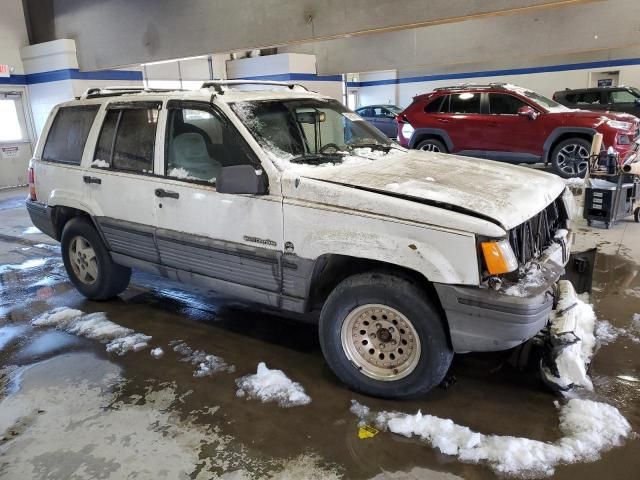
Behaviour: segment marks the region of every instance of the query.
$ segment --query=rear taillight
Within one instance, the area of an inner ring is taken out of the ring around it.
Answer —
[[[35,177],[34,168],[29,166],[28,173],[29,195],[30,200],[35,201],[37,200],[35,185]]]
[[[404,115],[400,114],[395,116],[396,120],[400,125],[406,121],[406,117]]]

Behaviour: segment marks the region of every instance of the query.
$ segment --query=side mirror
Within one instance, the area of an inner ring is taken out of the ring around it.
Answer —
[[[262,170],[256,170],[256,168],[250,165],[239,165],[223,167],[216,179],[216,191],[220,193],[237,194],[264,194],[268,193],[268,188],[266,176]]]
[[[530,106],[523,106],[518,109],[517,113],[518,115],[527,117],[532,120],[533,120],[538,117],[538,112]]]

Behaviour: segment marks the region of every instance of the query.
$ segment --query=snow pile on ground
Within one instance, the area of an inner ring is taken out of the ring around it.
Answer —
[[[68,333],[87,338],[98,340],[106,345],[107,352],[122,355],[131,351],[139,351],[147,347],[151,337],[114,323],[107,319],[106,314],[102,312],[87,314],[79,310],[64,307],[60,307],[44,313],[31,321],[34,326],[50,326]]]
[[[554,350],[553,358],[557,372],[547,364],[543,367],[542,372],[546,380],[556,385],[559,389],[564,390],[577,386],[592,390],[593,386],[587,372],[587,368],[593,356],[596,344],[595,337],[596,316],[592,306],[579,298],[570,282],[562,280],[558,284],[560,296],[558,303],[550,318],[550,340]]]
[[[211,376],[220,372],[226,372],[231,373],[235,372],[235,366],[227,364],[223,358],[207,353],[201,350],[194,350],[181,340],[176,340],[169,343],[175,352],[183,357],[179,361],[192,363],[191,364],[197,367],[192,376],[196,377]]]
[[[150,351],[150,355],[154,358],[157,359],[161,358],[164,354],[164,350],[160,347],[156,347]]]
[[[18,271],[27,270],[44,266],[50,259],[46,258],[29,259],[20,264],[10,264],[0,265],[0,274],[8,273],[6,272],[10,271]]]
[[[289,379],[281,370],[269,369],[264,362],[259,362],[256,374],[251,374],[237,379],[236,383],[238,387],[237,396],[242,397],[246,396],[258,399],[263,402],[277,401],[280,407],[289,407],[310,404],[311,398],[305,393],[304,389],[300,384]]]
[[[585,180],[584,178],[576,177],[571,177],[573,178],[564,179],[566,185],[569,186],[584,186],[585,184]]]
[[[377,428],[408,437],[415,436],[446,454],[458,457],[462,462],[475,463],[486,462],[498,473],[513,475],[552,475],[557,464],[596,460],[601,452],[620,444],[631,432],[630,424],[615,407],[608,404],[579,399],[570,399],[564,406],[559,406],[561,439],[551,443],[519,437],[481,434],[459,425],[450,420],[418,412],[414,415],[385,411],[372,415],[369,409],[352,400],[351,411],[361,419],[361,423],[372,421]]]
[[[96,159],[91,163],[91,167],[92,166],[100,168],[109,168],[110,166],[110,164],[106,161],[100,159]]]

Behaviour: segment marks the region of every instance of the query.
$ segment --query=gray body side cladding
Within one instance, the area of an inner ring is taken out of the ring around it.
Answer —
[[[543,147],[543,154],[542,159],[544,162],[548,162],[550,153],[551,145],[562,135],[570,133],[581,134],[585,134],[591,136],[598,132],[594,128],[580,127],[558,127],[553,130],[545,141]]]
[[[435,136],[440,137],[445,144],[447,148],[448,152],[452,152],[454,148],[453,143],[447,132],[443,129],[433,128],[418,128],[414,130],[408,145],[410,149],[416,148],[422,136],[427,135]]]

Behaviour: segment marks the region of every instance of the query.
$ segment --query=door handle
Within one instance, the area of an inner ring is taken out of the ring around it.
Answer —
[[[83,181],[88,184],[101,184],[101,179],[97,177],[94,177],[85,175],[84,177],[83,175]]]
[[[155,195],[160,198],[164,198],[165,197],[177,199],[179,198],[179,193],[159,188],[155,190]]]
[[[441,123],[451,123],[451,120],[447,119],[438,119],[438,122]]]

